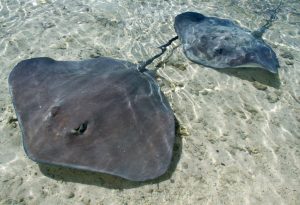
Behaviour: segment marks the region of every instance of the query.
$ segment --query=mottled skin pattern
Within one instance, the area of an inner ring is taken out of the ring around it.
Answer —
[[[23,137],[23,145],[28,156],[34,161],[99,172],[107,173],[136,181],[142,181],[155,178],[165,173],[171,161],[175,133],[174,118],[173,113],[169,105],[152,76],[146,70],[143,74],[137,70],[137,65],[124,61],[102,58],[80,61],[58,61],[48,58],[37,58],[22,61],[14,68],[9,77],[10,90],[20,125]]]
[[[175,29],[183,45],[185,55],[191,60],[195,62],[209,67],[218,68],[249,67],[259,67],[277,74],[279,65],[276,55],[272,49],[260,38],[254,37],[250,31],[240,27],[229,20],[212,17],[207,17],[201,14],[193,12],[186,12],[175,17]]]

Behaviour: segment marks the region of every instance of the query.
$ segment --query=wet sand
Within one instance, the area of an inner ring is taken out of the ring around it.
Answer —
[[[0,2],[0,151],[0,204],[123,204],[290,204],[299,204],[300,198],[300,34],[300,4],[296,1],[285,1],[276,21],[262,38],[276,51],[280,64],[279,76],[275,76],[258,69],[232,69],[220,71],[192,63],[184,56],[178,41],[171,46],[167,53],[150,65],[149,69],[159,68],[158,82],[169,101],[179,122],[172,166],[165,175],[155,180],[141,183],[127,181],[113,176],[37,164],[29,159],[25,154],[21,142],[21,135],[9,94],[7,80],[9,73],[19,61],[29,58],[47,56],[57,60],[77,60],[105,56],[126,60],[137,63],[151,57],[160,51],[156,48],[176,35],[173,26],[173,19],[177,14],[188,10],[201,12],[206,15],[232,19],[242,26],[252,30],[257,29],[268,17],[268,8],[277,6],[278,1],[234,1],[217,1],[132,1],[127,0],[115,1],[78,1],[61,1],[39,0],[25,1],[8,0]]]

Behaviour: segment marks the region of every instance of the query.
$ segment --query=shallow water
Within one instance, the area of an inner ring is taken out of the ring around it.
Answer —
[[[178,41],[171,46],[167,53],[150,65],[149,69],[159,68],[159,84],[171,104],[180,125],[174,151],[174,160],[168,173],[156,180],[143,183],[134,183],[107,175],[97,174],[36,164],[26,157],[20,141],[21,134],[15,116],[8,90],[7,78],[14,65],[23,59],[35,57],[46,56],[59,60],[76,60],[104,56],[127,60],[136,63],[151,57],[160,51],[156,48],[176,35],[173,26],[174,17],[182,11],[197,11],[207,15],[228,18],[249,29],[254,30],[264,23],[270,13],[270,9],[275,8],[280,1],[222,0],[155,1],[67,0],[63,1],[39,0],[0,0],[0,7],[0,142],[0,204],[299,204],[300,198],[300,27],[300,5],[298,0],[286,0],[272,26],[262,37],[274,50],[279,58],[280,66],[278,79],[272,75],[256,69],[240,69],[223,72],[192,63],[183,54]]]

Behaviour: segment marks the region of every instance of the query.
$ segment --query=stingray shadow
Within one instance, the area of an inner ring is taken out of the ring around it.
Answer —
[[[280,88],[280,81],[278,73],[276,74],[260,69],[262,68],[247,67],[245,68],[234,68],[218,69],[212,68],[215,70],[219,72],[245,80],[252,82],[256,81],[262,84],[278,89]]]
[[[38,163],[41,172],[46,176],[55,180],[59,180],[67,182],[72,182],[90,185],[94,185],[107,188],[116,189],[128,189],[145,185],[150,184],[157,184],[163,181],[170,179],[172,175],[176,168],[180,158],[182,150],[182,139],[179,133],[180,127],[178,120],[175,117],[176,130],[175,143],[174,143],[172,160],[168,170],[165,174],[155,179],[149,180],[142,182],[137,182],[124,179],[123,178],[107,174],[80,170],[51,165]]]

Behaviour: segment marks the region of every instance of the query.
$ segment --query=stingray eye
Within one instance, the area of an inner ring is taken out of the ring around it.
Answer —
[[[88,122],[85,122],[81,124],[76,128],[71,131],[72,135],[73,134],[81,135],[82,134],[86,131]]]
[[[247,59],[251,60],[255,58],[255,57],[254,53],[248,53],[245,55],[245,59]]]
[[[51,117],[55,117],[59,112],[60,111],[60,107],[59,106],[55,106],[51,108],[50,115]]]
[[[222,48],[217,48],[219,49],[215,49],[214,52],[215,55],[223,55],[224,53],[224,49]]]

